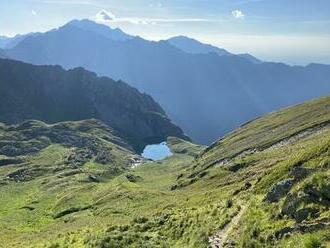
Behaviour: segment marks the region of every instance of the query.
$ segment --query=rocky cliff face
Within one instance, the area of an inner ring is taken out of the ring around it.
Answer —
[[[125,139],[129,140],[135,150],[140,151],[145,144],[165,140],[170,135],[184,137],[182,130],[170,121],[161,107],[148,95],[144,94],[120,81],[115,81],[106,77],[98,77],[94,74],[81,68],[66,71],[58,66],[35,66],[11,60],[0,59],[0,121],[7,123],[18,123],[28,119],[36,119],[52,123],[60,121],[89,119],[94,118],[101,120],[119,132]]]

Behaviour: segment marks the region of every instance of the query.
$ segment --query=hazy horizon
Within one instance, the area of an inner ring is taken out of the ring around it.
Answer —
[[[1,9],[5,10],[0,17],[1,24],[0,35],[11,36],[33,32],[44,32],[61,26],[73,19],[91,19],[110,26],[114,28],[119,27],[125,32],[151,40],[159,40],[181,35],[187,36],[225,49],[233,53],[249,53],[265,61],[283,62],[293,65],[305,65],[311,63],[319,63],[330,64],[330,33],[328,29],[330,22],[330,15],[327,11],[330,7],[330,2],[320,0],[311,2],[306,0],[285,2],[285,9],[283,9],[284,1],[254,0],[241,0],[205,1],[189,1],[188,8],[185,0],[173,2],[143,0],[138,2],[130,0],[126,0],[119,3],[115,1],[91,0],[74,0],[70,1],[54,0],[15,0],[0,3]],[[15,11],[15,20],[11,15]]]

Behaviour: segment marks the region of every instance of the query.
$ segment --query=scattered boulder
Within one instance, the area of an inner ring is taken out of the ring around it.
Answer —
[[[24,160],[20,158],[3,158],[5,159],[0,159],[0,166],[12,165],[13,164],[19,164],[23,162],[24,162]]]
[[[87,181],[88,180],[89,182],[93,182],[98,183],[100,182],[100,180],[97,176],[93,175],[88,175]]]
[[[177,189],[178,187],[178,185],[172,185],[170,188],[171,191],[173,191]]]
[[[93,158],[93,153],[91,150],[87,149],[77,149],[70,154],[69,154],[66,160],[66,164],[67,164],[75,168],[80,167],[83,165],[88,161]]]
[[[252,184],[250,182],[246,182],[242,187],[238,189],[233,192],[233,195],[236,195],[243,191],[245,191],[252,187]]]
[[[227,208],[231,208],[233,205],[233,201],[230,199],[229,198],[226,202],[226,206]]]
[[[293,185],[293,179],[288,179],[281,181],[276,184],[275,185],[267,194],[265,200],[265,201],[270,202],[277,202],[289,192]]]
[[[235,164],[231,164],[228,168],[228,170],[232,172],[236,172],[244,167],[246,164],[242,163],[233,163]]]
[[[290,174],[291,174],[291,175],[294,179],[295,181],[299,181],[305,178],[310,174],[311,170],[312,169],[308,169],[301,166],[297,166],[299,167],[293,167]]]
[[[35,139],[31,139],[33,140],[25,141],[2,140],[0,144],[0,154],[2,154],[6,156],[12,157],[31,154],[31,153],[35,153],[47,147],[50,143],[41,140]]]
[[[139,176],[137,176],[133,174],[128,174],[125,176],[126,178],[129,182],[133,182],[134,183],[139,181],[143,179]]]
[[[181,172],[177,177],[176,180],[178,180],[184,176]]]
[[[310,223],[308,222],[300,224],[300,223],[290,227],[291,226],[285,227],[275,232],[275,239],[278,240],[286,236],[288,236],[294,233],[298,232],[303,234],[305,233],[309,233],[324,229],[329,227],[330,225],[329,219],[325,218],[320,220],[319,219],[316,223],[314,222]]]
[[[95,158],[95,162],[102,164],[107,164],[112,163],[114,159],[110,152],[105,150],[102,150],[98,151]]]
[[[293,218],[296,211],[301,203],[307,200],[307,195],[303,194],[299,194],[299,197],[297,193],[289,193],[286,198],[283,204],[282,209],[282,214]]]
[[[9,180],[11,180],[17,182],[29,181],[37,177],[42,175],[47,172],[47,169],[43,168],[35,167],[31,168],[22,168],[10,173],[5,177]]]
[[[82,207],[73,207],[66,209],[65,209],[62,211],[55,213],[53,216],[54,219],[60,218],[66,215],[67,215],[77,212],[86,210],[92,207],[90,206],[86,206]]]
[[[26,209],[30,211],[32,211],[36,208],[31,206],[26,205],[28,206],[23,206],[22,209]]]
[[[199,178],[201,178],[205,177],[208,173],[208,171],[203,171],[201,172],[197,175]]]
[[[71,170],[63,172],[64,173],[59,173],[57,176],[60,178],[65,177],[72,176],[82,173],[82,171],[78,169],[73,169],[75,170]]]
[[[319,210],[314,208],[304,208],[297,210],[294,214],[295,221],[299,223],[309,218],[309,217],[313,218],[317,218],[319,215]]]
[[[321,197],[317,191],[313,192],[313,194],[310,194],[310,191],[302,190],[297,193],[289,194],[287,196],[283,204],[282,209],[282,214],[294,219],[298,222],[301,222],[309,218],[309,217],[313,218],[317,218],[319,215],[319,209],[314,207],[313,208],[309,207],[301,207],[312,203],[313,204],[321,204],[325,205],[327,202]]]
[[[286,235],[289,235],[296,230],[295,229],[294,227],[285,227],[275,232],[275,237],[276,239],[280,239]]]

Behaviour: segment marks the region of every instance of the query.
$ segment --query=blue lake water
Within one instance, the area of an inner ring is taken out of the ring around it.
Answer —
[[[144,149],[142,154],[140,155],[143,157],[149,159],[155,160],[159,160],[163,159],[172,155],[172,153],[167,145],[167,143],[165,142],[161,142],[163,143],[157,144],[147,145]]]

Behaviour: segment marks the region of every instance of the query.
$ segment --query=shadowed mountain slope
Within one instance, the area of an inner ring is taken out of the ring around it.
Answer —
[[[147,143],[160,142],[165,140],[167,136],[173,136],[184,137],[182,131],[169,120],[164,111],[149,95],[143,94],[123,82],[104,77],[98,77],[94,74],[81,68],[65,71],[59,66],[36,66],[12,60],[0,59],[0,110],[1,114],[0,121],[8,123],[18,123],[28,119],[35,119],[52,123],[62,121],[96,118],[101,120],[119,132],[121,136],[129,140],[134,148],[139,152]]]

